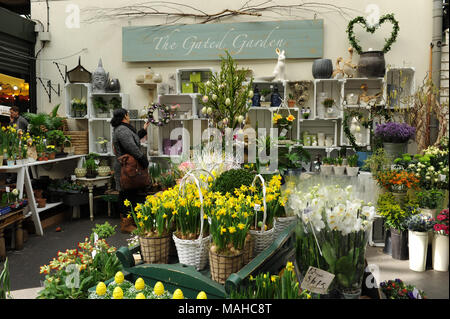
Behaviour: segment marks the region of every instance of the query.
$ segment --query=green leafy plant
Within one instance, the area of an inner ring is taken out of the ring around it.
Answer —
[[[409,154],[405,153],[407,154],[404,154],[400,157],[395,159],[394,162],[394,164],[402,168],[403,169],[407,169],[411,163],[413,159],[413,157]]]
[[[96,224],[96,228],[92,228],[91,241],[93,241],[94,237],[94,233],[97,234],[99,239],[106,239],[114,235],[117,232],[115,232],[117,225],[112,226],[109,222],[106,221],[104,224]]]
[[[49,144],[55,145],[57,147],[63,146],[64,143],[66,139],[66,137],[63,132],[64,131],[58,130],[50,130],[52,131],[48,131],[46,135],[48,140]]]
[[[7,257],[4,263],[2,272],[0,274],[0,299],[6,299],[11,297],[10,294],[10,285],[9,268],[8,259]]]
[[[293,267],[291,262],[288,262],[287,266],[282,270],[281,275],[272,275],[268,272],[259,274],[254,277],[250,276],[245,285],[240,286],[239,288],[230,292],[230,299],[311,299],[312,297],[309,291],[300,289]]]
[[[352,167],[356,167],[358,166],[357,161],[358,163],[358,155],[356,154],[352,155],[347,157],[347,162],[348,166]]]
[[[322,103],[326,108],[330,108],[331,107],[335,104],[335,100],[331,98],[329,98],[325,99]]]
[[[389,192],[380,195],[377,202],[377,211],[379,215],[384,217],[386,228],[392,228],[401,231],[407,230],[407,226],[405,222],[409,217],[418,212],[418,208],[416,203],[409,199],[405,205],[405,209],[402,209],[401,205],[397,202],[394,196]]]
[[[324,157],[322,160],[322,164],[325,165],[334,165],[336,161],[335,160],[334,158],[328,157]]]
[[[302,166],[302,162],[308,162],[311,160],[311,156],[309,152],[300,145],[296,145],[287,144],[288,148],[288,152],[284,155],[285,160],[286,158],[286,162],[284,166],[281,162],[279,166],[280,170],[284,170],[292,168],[301,168]]]
[[[339,156],[339,157],[336,158],[335,163],[336,164],[339,166],[342,166],[343,162],[343,158]]]
[[[106,102],[103,97],[95,97],[93,101],[93,105],[95,109],[99,112],[100,112],[104,113],[109,111],[109,106]]]
[[[242,185],[247,186],[251,186],[252,183],[255,176],[255,174],[245,169],[231,169],[221,174],[214,182],[212,186],[212,192],[219,192],[225,195],[227,192],[232,193],[236,187],[239,189]]]
[[[108,106],[108,108],[112,110],[118,109],[121,108],[122,104],[121,98],[114,97],[109,101]]]
[[[208,111],[209,107],[211,111],[206,113],[214,122],[222,127],[228,127],[235,129],[238,125],[242,123],[251,105],[251,98],[254,92],[250,90],[253,86],[253,78],[248,81],[246,77],[246,72],[239,72],[237,65],[227,50],[226,57],[221,57],[221,72],[211,75],[211,80],[205,83],[199,83],[199,91],[202,96],[201,102]]]
[[[442,190],[434,189],[430,189],[432,190],[423,190],[419,192],[416,193],[416,196],[418,204],[421,208],[436,209],[440,206],[444,198],[444,194]]]
[[[385,170],[390,168],[390,164],[391,162],[389,158],[386,154],[384,150],[385,149],[379,148],[368,158],[364,161],[364,164],[363,168],[365,169],[369,169],[373,176],[376,176],[378,172]]]
[[[57,114],[60,104],[57,104],[52,110],[51,114],[41,113],[29,113],[27,112],[22,115],[29,123],[29,131],[32,136],[41,136],[45,135],[48,131],[57,130],[61,129],[63,125],[63,118],[59,117]]]

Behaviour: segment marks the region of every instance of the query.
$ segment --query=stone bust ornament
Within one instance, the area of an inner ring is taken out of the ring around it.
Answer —
[[[100,58],[97,69],[93,72],[92,77],[92,92],[95,93],[105,93],[105,90],[109,83],[108,81],[109,75],[104,69],[102,65],[102,61]]]

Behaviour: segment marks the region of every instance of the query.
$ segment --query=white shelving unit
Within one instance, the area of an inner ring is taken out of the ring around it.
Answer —
[[[89,98],[91,91],[91,83],[66,83],[64,88],[65,92],[65,110],[67,118],[80,119],[87,119],[89,113],[84,117],[76,117],[73,112],[71,103],[72,99],[76,98],[81,100],[83,97],[86,101],[88,111],[92,107],[91,104],[92,101]]]
[[[181,95],[188,94],[186,95],[198,93],[194,86],[194,91],[191,93],[183,93],[182,88],[183,83],[191,83],[190,78],[191,73],[201,74],[200,75],[200,80],[201,82],[205,82],[210,78],[210,74],[214,73],[214,69],[212,68],[195,68],[197,69],[189,68],[181,68],[176,70],[176,90],[177,94],[183,94]]]

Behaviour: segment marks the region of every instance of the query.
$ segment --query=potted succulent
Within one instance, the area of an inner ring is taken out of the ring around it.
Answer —
[[[437,210],[441,205],[444,198],[444,194],[442,190],[434,189],[428,190],[422,190],[416,193],[416,197],[422,214],[427,215],[430,217],[436,218],[437,214]]]
[[[407,151],[407,142],[415,136],[416,129],[406,123],[388,122],[389,123],[377,124],[374,135],[376,139],[379,139],[383,143],[383,147],[385,151],[387,156],[391,158],[392,161],[399,157]]]
[[[435,221],[433,231],[434,229],[434,235],[432,243],[432,257],[433,269],[439,271],[448,271],[449,263],[449,210],[448,208],[441,211],[436,218]]]
[[[357,176],[359,171],[358,163],[358,156],[359,155],[355,154],[348,157],[347,158],[347,164],[346,171],[348,176]]]
[[[293,95],[292,94],[288,94],[288,107],[292,108],[294,107],[296,102]]]
[[[425,271],[426,267],[426,261],[428,246],[428,233],[433,229],[433,223],[431,217],[420,214],[416,214],[411,216],[406,219],[405,223],[408,229],[408,236],[409,258],[409,269],[420,272]]]
[[[332,175],[333,171],[333,166],[335,162],[335,159],[330,157],[324,157],[322,161],[322,164],[320,168],[321,173],[326,176]]]
[[[343,164],[343,158],[339,156],[335,160],[335,165],[333,166],[334,174],[337,176],[342,176],[345,174],[345,170],[346,166],[344,165]]]

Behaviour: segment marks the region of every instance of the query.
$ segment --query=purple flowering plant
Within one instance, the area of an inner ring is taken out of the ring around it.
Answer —
[[[388,122],[389,123],[377,124],[375,131],[375,137],[380,138],[383,142],[392,143],[404,143],[415,136],[416,130],[415,128],[411,126],[406,123]]]

